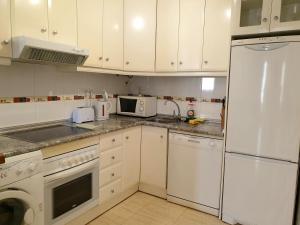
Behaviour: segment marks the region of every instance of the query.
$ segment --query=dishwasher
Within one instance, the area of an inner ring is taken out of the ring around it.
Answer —
[[[168,163],[168,173],[167,196],[168,201],[187,206],[217,216],[219,212],[221,181],[222,159],[223,140],[170,132],[169,135]]]

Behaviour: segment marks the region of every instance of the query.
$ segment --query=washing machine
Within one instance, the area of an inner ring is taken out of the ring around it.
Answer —
[[[0,225],[44,225],[44,188],[42,172],[43,166],[42,155],[40,151],[33,152],[7,158],[5,163],[0,165]]]

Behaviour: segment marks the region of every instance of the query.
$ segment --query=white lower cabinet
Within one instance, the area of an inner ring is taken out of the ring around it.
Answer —
[[[166,197],[166,188],[167,166],[167,156],[168,130],[165,128],[152,127],[148,126],[143,126],[142,129],[141,154],[141,166],[140,185],[139,189],[142,191],[161,197]]]
[[[100,187],[99,191],[100,195],[100,201],[99,199],[100,207],[111,200],[115,199],[112,204],[108,204],[104,207],[111,207],[138,190],[138,186],[140,173],[140,154],[141,132],[141,127],[139,126],[111,133],[100,136],[100,171],[99,175]]]

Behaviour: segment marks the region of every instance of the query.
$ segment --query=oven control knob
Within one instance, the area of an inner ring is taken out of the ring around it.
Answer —
[[[74,157],[73,160],[72,160],[75,165],[79,164],[78,163],[78,161],[77,157]]]
[[[67,166],[71,167],[72,165],[72,161],[71,160],[67,160]]]
[[[144,107],[140,107],[139,111],[140,109],[140,112],[142,112],[144,111]]]
[[[60,166],[63,167],[67,166],[67,161],[66,160],[62,160],[60,163]]]
[[[83,155],[82,154],[79,158],[79,162],[81,163],[85,161],[85,159]]]
[[[144,105],[144,101],[140,101],[140,105]]]
[[[20,176],[21,175],[23,171],[22,168],[18,167],[20,168],[17,168],[15,172],[17,176]]]
[[[30,172],[34,172],[37,167],[37,164],[32,162],[28,165],[28,169]]]

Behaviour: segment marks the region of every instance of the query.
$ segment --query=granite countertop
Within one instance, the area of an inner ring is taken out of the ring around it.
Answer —
[[[5,136],[5,132],[12,132],[18,130],[29,130],[35,127],[53,126],[54,125],[61,124],[69,126],[79,126],[75,124],[67,121],[54,122],[36,125],[28,125],[0,130],[0,154],[4,155],[5,158],[30,152],[56,145],[90,137],[108,133],[119,130],[142,125],[152,126],[166,128],[180,132],[185,132],[200,135],[208,136],[220,139],[223,139],[223,134],[221,129],[221,125],[219,121],[209,121],[196,125],[190,125],[186,123],[172,121],[170,116],[165,116],[159,115],[153,118],[138,118],[125,116],[111,115],[110,119],[105,121],[97,121],[79,125],[80,127],[91,128],[88,132],[76,135],[73,135],[43,142],[36,143],[32,143],[11,138]],[[167,122],[161,121],[165,119],[171,120]]]

